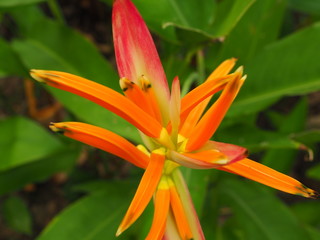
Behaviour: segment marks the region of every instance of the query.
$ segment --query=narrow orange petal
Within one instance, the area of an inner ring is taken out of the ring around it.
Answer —
[[[214,150],[208,150],[200,152],[194,153],[180,153],[172,150],[168,150],[167,155],[168,156],[174,161],[179,164],[186,167],[197,169],[207,169],[216,168],[219,166],[226,164],[230,161],[224,154]]]
[[[186,240],[192,239],[193,237],[185,212],[178,193],[174,185],[170,186],[170,203],[175,219],[176,224],[180,234],[181,239]]]
[[[222,76],[227,75],[235,65],[237,59],[235,58],[231,58],[222,62],[209,76],[206,81],[210,81]]]
[[[175,142],[177,141],[178,133],[178,129],[180,121],[180,103],[181,99],[180,92],[180,82],[178,77],[175,77],[172,83],[171,95],[170,100],[170,104],[169,109],[171,128],[172,126],[171,136],[173,136],[173,141]]]
[[[197,105],[193,107],[189,114],[185,113],[182,117],[183,124],[181,124],[180,134],[185,137],[189,138],[191,131],[189,130],[194,128],[208,104],[211,99],[212,95],[210,96],[209,96]],[[206,81],[207,82],[218,82],[221,77],[225,77],[231,70],[234,66],[236,61],[235,57],[230,59],[226,60],[219,65],[209,76]],[[199,96],[203,96],[205,94],[200,92],[199,91]],[[217,88],[217,92],[221,89]],[[204,87],[205,90],[208,87]],[[188,100],[183,100],[186,101]]]
[[[144,239],[149,240],[161,240],[165,232],[166,222],[169,210],[170,197],[170,193],[168,185],[164,187],[159,187],[155,195],[154,202],[154,215],[152,225],[150,230],[146,238]],[[162,180],[159,185],[161,185],[162,181],[166,181],[162,179]]]
[[[50,128],[54,131],[62,133],[68,137],[92,146],[113,154],[122,158],[141,168],[146,168],[149,161],[149,157],[136,148],[135,146],[125,139],[118,135],[112,132],[102,128],[87,124],[78,122],[63,122],[59,123],[51,123]]]
[[[150,159],[149,164],[141,180],[137,190],[124,218],[123,219],[117,231],[116,236],[118,236],[135,222],[142,213],[148,204],[152,197],[156,189],[162,174],[165,158],[164,152],[161,150],[156,150],[152,152]]]
[[[226,113],[239,91],[242,85],[244,80],[241,76],[242,72],[240,71],[235,73],[238,74],[229,82],[218,99],[210,108],[204,115],[197,124],[191,131],[189,139],[186,147],[187,151],[193,151],[201,147],[204,143],[208,141],[214,133],[220,124]]]
[[[41,82],[44,82],[51,86],[79,95],[92,101],[102,106],[123,118],[135,126],[145,134],[151,137],[158,137],[163,127],[153,118],[124,96],[117,92],[107,87],[92,81],[67,73],[55,71],[31,70],[32,77]]]
[[[313,190],[306,187],[301,183],[293,178],[288,176],[268,167],[257,162],[253,161],[249,159],[244,159],[228,165],[219,167],[218,169],[236,174],[258,182],[279,190],[292,194],[300,195],[306,197],[315,198],[319,195]]]

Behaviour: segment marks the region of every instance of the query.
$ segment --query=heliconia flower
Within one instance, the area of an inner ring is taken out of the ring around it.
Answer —
[[[188,191],[179,167],[183,166],[198,169],[214,168],[236,174],[253,180],[285,192],[311,198],[316,196],[316,192],[306,187],[296,180],[247,158],[247,150],[242,147],[210,140],[220,124],[246,78],[241,67],[230,73],[235,64],[235,59],[227,59],[211,73],[205,82],[182,97],[180,93],[180,84],[177,76],[173,81],[170,92],[164,71],[151,36],[141,16],[130,0],[115,0],[113,7],[113,34],[117,64],[120,77],[120,85],[125,95],[123,95],[107,87],[89,80],[64,72],[40,70],[31,70],[31,75],[37,80],[54,87],[74,93],[90,100],[113,112],[135,126],[140,132],[144,145],[135,146],[124,138],[105,129],[87,124],[76,122],[52,123],[50,127],[54,131],[62,133],[66,136],[116,155],[145,170],[144,174],[133,199],[116,233],[117,237],[138,219],[152,198],[154,202],[154,217],[150,231],[146,238],[150,240],[165,239],[205,239]],[[211,97],[216,93],[222,91],[215,102],[208,107]]]

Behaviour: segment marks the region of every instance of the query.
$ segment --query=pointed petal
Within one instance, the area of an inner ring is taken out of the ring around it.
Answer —
[[[206,81],[210,81],[222,76],[229,74],[229,73],[235,65],[237,59],[235,58],[231,58],[222,62],[209,76]]]
[[[181,124],[180,134],[185,137],[189,138],[191,131],[197,123],[204,111],[212,97],[214,93],[220,90],[219,85],[220,79],[226,77],[234,66],[236,61],[235,57],[230,59],[226,60],[219,65],[210,75],[205,82],[208,84],[205,88],[204,86],[202,90],[206,90],[208,92],[202,92],[196,93],[194,97],[188,96],[192,102],[197,102],[196,98],[201,96],[203,100],[193,107],[191,111],[183,110],[184,114],[181,117],[183,124]],[[203,96],[207,95],[211,85],[214,89],[207,98],[204,99]],[[182,104],[189,105],[185,103],[189,101],[186,98]],[[215,82],[218,86],[214,86]],[[209,85],[207,82],[211,82]],[[188,108],[185,105],[184,108]]]
[[[257,162],[253,161],[249,159],[244,159],[234,163],[220,167],[218,169],[236,174],[258,182],[274,188],[288,193],[304,196],[305,197],[315,198],[319,195],[315,191],[306,187],[298,181],[288,176],[270,168]]]
[[[180,93],[180,85],[179,78],[177,77],[175,77],[172,83],[171,95],[170,102],[169,111],[171,124],[172,128],[172,133],[170,134],[176,138],[172,141],[176,142],[178,134],[178,129],[180,121],[180,100],[181,102]]]
[[[228,164],[230,164],[243,159],[247,157],[248,156],[248,152],[246,148],[239,146],[231,144],[213,141],[209,141],[198,151],[213,149],[217,150],[225,155],[229,160]]]
[[[87,124],[78,122],[63,122],[59,123],[53,123],[49,126],[53,131],[61,133],[68,137],[92,146],[113,154],[122,158],[141,168],[146,168],[149,161],[149,157],[145,154],[139,150],[132,144],[128,141],[120,136],[114,133],[102,128]]]
[[[222,165],[228,164],[230,160],[223,154],[217,151],[213,150],[208,150],[200,152],[194,153],[179,153],[175,151],[171,150],[168,150],[167,155],[168,157],[177,163],[183,166],[196,169],[207,169],[216,168]]]
[[[135,222],[142,213],[148,204],[152,197],[157,187],[159,181],[161,177],[165,159],[164,150],[154,150],[151,155],[149,164],[141,180],[137,190],[133,199],[126,214],[121,223],[117,231],[116,236],[118,236]]]
[[[112,21],[113,25],[113,37],[117,64],[120,77],[125,77],[138,84],[138,78],[144,76],[149,79],[156,95],[157,101],[163,114],[167,113],[166,106],[168,106],[169,98],[169,90],[165,74],[152,38],[150,33],[144,21],[134,5],[128,0],[115,0],[113,7]]]
[[[32,77],[41,82],[44,82],[51,86],[79,95],[102,106],[123,118],[135,126],[145,134],[151,137],[158,137],[162,129],[161,125],[153,118],[124,96],[117,92],[107,87],[92,81],[67,73],[55,71],[31,70]]]
[[[170,202],[171,208],[174,214],[176,224],[180,234],[181,239],[191,239],[193,238],[191,230],[182,204],[181,201],[180,197],[175,186],[173,182],[170,185]]]
[[[144,239],[149,240],[161,240],[164,234],[166,225],[166,222],[169,210],[170,197],[170,193],[168,184],[166,182],[166,177],[162,177],[161,182],[160,181],[158,189],[155,195],[154,204],[154,215],[152,225],[150,230],[146,238]]]
[[[193,151],[201,147],[204,143],[208,141],[214,133],[220,124],[226,113],[239,91],[242,85],[245,78],[241,78],[242,72],[241,70],[237,72],[236,77],[229,82],[218,99],[203,116],[192,131],[186,147],[187,151]]]

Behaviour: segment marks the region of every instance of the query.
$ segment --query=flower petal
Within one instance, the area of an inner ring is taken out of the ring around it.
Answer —
[[[44,82],[51,86],[79,95],[102,106],[123,118],[135,126],[145,134],[151,137],[159,137],[162,127],[158,121],[157,121],[124,96],[117,92],[107,87],[92,81],[67,73],[55,71],[35,70],[31,70],[32,77],[41,82]]]
[[[168,157],[177,163],[183,166],[196,169],[207,169],[216,168],[222,165],[228,164],[229,160],[226,155],[223,154],[218,151],[212,150],[206,150],[201,152],[193,153],[179,153],[175,151],[171,150],[168,150],[167,155]]]
[[[175,186],[173,182],[171,185],[170,183],[170,203],[175,219],[176,224],[180,234],[181,239],[191,239],[193,238],[191,230],[189,224],[187,220],[186,214],[179,195]]]
[[[218,99],[209,109],[200,120],[195,127],[191,131],[189,139],[186,147],[187,151],[193,151],[201,147],[204,143],[208,141],[214,133],[220,124],[226,113],[231,104],[235,98],[241,87],[246,77],[241,77],[242,73],[242,69],[238,70],[240,71],[236,71],[236,77],[231,80],[226,86],[222,93]]]
[[[139,78],[145,76],[150,82],[155,92],[155,94],[163,116],[168,116],[167,108],[169,100],[169,90],[165,74],[155,46],[150,33],[140,14],[130,0],[115,0],[113,7],[112,21],[113,27],[113,37],[117,64],[120,77],[125,77],[138,84]]]
[[[144,239],[149,240],[161,240],[164,234],[166,225],[166,222],[169,210],[170,197],[170,193],[168,184],[166,181],[166,177],[163,177],[160,182],[154,199],[154,215],[152,225],[148,234],[146,238]]]
[[[183,110],[184,114],[181,116],[183,124],[181,124],[180,134],[187,138],[190,136],[191,131],[197,123],[204,111],[211,98],[214,93],[220,90],[219,83],[220,79],[225,77],[231,70],[234,66],[236,61],[235,57],[230,59],[226,60],[219,65],[210,75],[207,79],[205,83],[202,87],[205,92],[201,92],[200,89],[195,88],[194,91],[199,91],[198,93],[194,92],[194,96],[189,95],[187,94],[185,99],[183,100],[182,104],[186,110],[187,101],[190,101],[189,104],[192,105],[192,110],[190,111]],[[209,93],[208,97],[204,99],[203,96],[207,95],[211,85],[213,87],[213,91]],[[199,102],[196,106],[194,102]],[[217,86],[213,86],[216,82]],[[200,97],[202,99],[195,100]],[[191,101],[194,104],[190,104]],[[190,100],[186,99],[189,98]]]
[[[248,156],[248,152],[246,148],[239,146],[231,144],[213,141],[208,141],[199,151],[207,150],[209,149],[213,149],[217,150],[225,155],[229,160],[228,164],[230,164],[243,159],[247,157]]]
[[[236,174],[250,179],[266,185],[285,192],[311,198],[315,198],[320,195],[313,190],[306,187],[298,181],[288,176],[268,167],[257,162],[253,161],[249,159],[244,159],[228,165],[219,167],[218,169]]]
[[[135,222],[142,213],[148,204],[152,197],[157,187],[159,181],[161,177],[165,159],[164,150],[159,149],[152,152],[150,158],[149,164],[144,173],[134,197],[125,216],[122,221],[117,231],[116,236],[118,236]]]
[[[172,135],[175,139],[172,140],[175,142],[177,141],[179,122],[180,124],[180,100],[181,102],[180,95],[180,85],[179,78],[177,77],[175,77],[172,83],[171,95],[170,102],[169,110],[171,126],[172,126],[171,137]]]
[[[149,161],[149,157],[138,149],[128,141],[120,136],[114,133],[102,128],[87,124],[78,122],[62,122],[60,123],[51,123],[50,127],[53,131],[63,133],[63,135],[76,140],[108,152],[120,157],[139,167],[143,168],[147,167]]]

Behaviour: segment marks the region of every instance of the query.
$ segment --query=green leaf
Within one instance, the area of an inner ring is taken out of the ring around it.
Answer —
[[[258,239],[265,240],[293,240],[310,239],[305,229],[301,227],[299,222],[288,208],[269,192],[264,189],[261,185],[254,184],[250,182],[246,182],[238,180],[233,180],[224,180],[219,189],[223,195],[223,205],[227,204],[235,214],[234,216],[241,227],[246,240],[254,240]]]
[[[199,1],[187,0],[183,1],[171,0],[145,1],[141,0],[134,0],[133,2],[137,7],[150,28],[152,30],[169,41],[176,42],[178,39],[182,42],[208,41],[228,34],[231,30],[254,1],[255,0],[230,0],[217,4],[218,1],[206,0]],[[109,4],[110,0],[103,0]],[[185,36],[191,37],[191,39],[186,38]]]
[[[77,239],[86,240],[95,240],[116,239],[115,235],[117,228],[130,201],[132,185],[127,182],[109,182],[108,188],[104,191],[100,191],[83,198],[72,204],[54,219],[44,231],[40,235],[36,240],[56,240],[57,236],[61,240]],[[120,237],[119,239],[124,239]]]
[[[308,107],[306,99],[302,99],[287,116],[281,115],[278,117],[281,118],[281,122],[276,127],[280,133],[291,135],[297,132],[301,132],[304,128],[307,116],[307,107]],[[273,149],[266,152],[262,160],[261,159],[261,163],[268,166],[281,172],[289,172],[292,166],[292,163],[295,159],[298,150],[286,149]]]
[[[20,60],[11,47],[7,42],[2,39],[0,39],[0,63],[1,61],[0,70],[0,77],[3,77],[11,75],[17,75],[26,76],[27,74],[24,67],[21,62]]]
[[[245,71],[248,75],[248,79],[242,88],[239,95],[229,111],[229,116],[239,115],[258,111],[268,106],[276,101],[282,96],[306,94],[320,89],[320,70],[318,63],[320,60],[320,46],[318,43],[320,40],[320,23],[318,23],[268,46],[247,65]]]
[[[7,199],[6,199],[3,204],[2,209],[3,216],[6,223],[9,227],[21,233],[23,233],[29,235],[32,233],[32,221],[30,213],[25,203],[20,198],[16,197],[11,197]]]
[[[211,58],[215,59],[215,66],[226,59],[233,57],[237,58],[239,64],[244,64],[245,70],[246,72],[247,67],[246,63],[268,44],[272,43],[277,39],[283,20],[286,8],[285,7],[286,0],[266,0],[262,1],[255,1],[236,26],[225,39],[218,51],[211,47]],[[208,67],[211,71],[212,67],[212,62],[207,62],[211,64]]]
[[[318,15],[320,15],[320,1],[318,0],[289,0],[289,6],[298,11],[301,11],[307,13]]]
[[[26,39],[13,42],[13,46],[27,68],[32,69],[32,68],[57,70],[69,72],[95,81],[117,90],[120,90],[118,83],[118,78],[114,70],[98,51],[96,47],[81,35],[75,31],[45,18],[38,13],[37,9],[31,8],[24,8],[22,13],[17,10],[13,12],[21,30],[25,34]],[[49,87],[48,90],[69,110],[76,116],[83,121],[106,128],[132,140],[138,142],[140,139],[135,128],[124,120],[94,103],[73,94]],[[30,16],[32,25],[26,24],[24,19]]]
[[[51,176],[55,173],[63,171],[69,171],[74,165],[80,154],[80,149],[78,146],[76,146],[65,148],[47,157],[41,158],[23,165],[0,172],[0,195],[21,188],[27,184],[45,180],[46,179]]]
[[[303,222],[312,226],[316,227],[320,225],[320,220],[318,214],[314,214],[320,211],[320,205],[318,201],[314,200],[308,200],[310,201],[299,202],[292,205],[291,208],[296,216]]]
[[[45,2],[47,0],[1,0],[0,3],[0,8],[17,7],[25,6],[27,5],[36,4],[41,2]]]
[[[9,169],[49,156],[63,147],[63,145],[47,131],[46,131],[35,123],[25,118],[21,117],[14,117],[0,121],[0,130],[1,134],[0,139],[1,156],[0,167],[0,171],[8,170]]]

